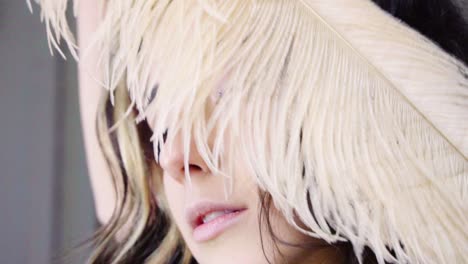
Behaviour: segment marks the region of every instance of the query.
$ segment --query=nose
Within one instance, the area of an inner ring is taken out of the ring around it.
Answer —
[[[178,182],[184,185],[185,177],[185,170],[187,169],[191,176],[206,174],[209,170],[208,167],[199,153],[196,147],[195,143],[192,138],[190,145],[190,149],[188,159],[188,168],[185,167],[184,160],[184,153],[183,140],[180,132],[174,139],[172,145],[166,144],[162,146],[160,155],[159,164],[164,171]]]

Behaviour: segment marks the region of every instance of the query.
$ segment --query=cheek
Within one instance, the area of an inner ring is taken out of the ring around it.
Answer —
[[[185,200],[184,187],[180,184],[179,184],[171,177],[164,172],[163,178],[163,182],[164,190],[168,205],[173,219],[176,223],[179,228],[183,228],[185,225],[185,216],[184,212]]]

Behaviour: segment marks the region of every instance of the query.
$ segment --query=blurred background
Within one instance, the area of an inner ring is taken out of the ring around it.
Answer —
[[[84,263],[88,252],[86,248],[81,250],[76,254],[62,255],[82,241],[90,237],[97,226],[85,160],[80,124],[77,83],[77,70],[75,61],[69,55],[67,62],[57,55],[51,57],[47,44],[45,26],[41,23],[38,5],[33,4],[34,14],[30,13],[25,0],[0,0],[0,169],[0,264],[21,264]]]

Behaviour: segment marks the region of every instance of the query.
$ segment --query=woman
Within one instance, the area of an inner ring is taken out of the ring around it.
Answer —
[[[93,44],[81,61],[81,77],[83,116],[90,168],[96,195],[98,215],[105,224],[95,238],[95,251],[89,260],[93,263],[466,263],[468,240],[466,199],[468,167],[468,106],[467,33],[466,22],[455,4],[449,1],[389,1],[343,0],[311,1],[173,1],[107,1],[102,19],[91,2],[81,3],[79,16],[81,48]],[[63,36],[73,51],[73,41],[64,19],[65,1],[42,0],[45,18],[56,31],[49,36],[53,44]],[[101,160],[91,130],[97,96],[87,97],[98,90],[98,81],[112,92],[102,97],[97,122],[99,142],[106,160]],[[110,171],[116,191],[110,191],[104,172]],[[90,38],[90,32],[98,26],[95,38]],[[414,29],[394,17],[412,25]]]

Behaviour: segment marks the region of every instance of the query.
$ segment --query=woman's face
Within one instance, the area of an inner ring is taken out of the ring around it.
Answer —
[[[166,144],[161,148],[159,163],[163,171],[163,181],[165,193],[172,216],[189,248],[199,263],[203,264],[218,263],[255,264],[268,263],[262,249],[262,240],[265,252],[271,263],[287,263],[277,253],[265,222],[259,227],[260,201],[256,184],[251,175],[252,175],[240,161],[236,164],[232,194],[225,201],[223,177],[212,174],[197,151],[194,142],[192,142],[189,160],[189,167],[192,189],[186,180],[184,172],[184,158],[182,141],[179,134],[175,139],[171,147]],[[279,239],[294,244],[313,244],[319,246],[324,244],[301,233],[292,227],[276,209],[272,208],[270,212],[272,227],[275,234]],[[280,251],[290,263],[300,263],[305,257],[318,250],[288,246],[277,243]],[[262,238],[258,229],[262,228]]]

